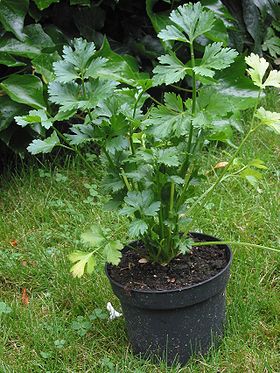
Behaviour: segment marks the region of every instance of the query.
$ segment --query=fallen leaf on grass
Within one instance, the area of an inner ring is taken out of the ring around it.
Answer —
[[[11,246],[16,247],[18,242],[16,241],[18,240],[13,240],[11,241],[10,242]]]
[[[29,299],[26,288],[23,288],[22,293],[22,298],[21,296],[22,302],[24,305],[28,305],[29,303]]]
[[[228,164],[228,162],[224,161],[223,162],[219,162],[214,166],[214,170],[215,169],[225,168]]]

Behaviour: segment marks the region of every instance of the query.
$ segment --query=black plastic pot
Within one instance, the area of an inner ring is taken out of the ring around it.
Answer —
[[[106,265],[106,273],[111,283],[112,289],[121,302],[123,313],[125,318],[128,336],[135,354],[139,354],[143,357],[165,359],[169,365],[178,362],[184,365],[193,354],[206,354],[211,346],[216,345],[223,334],[223,329],[225,318],[225,288],[229,278],[232,255],[229,246],[221,246],[226,252],[228,262],[226,267],[215,276],[205,281],[192,286],[174,290],[158,291],[132,290],[128,293],[124,287],[111,278]],[[200,241],[217,241],[218,238],[198,233],[191,234]]]

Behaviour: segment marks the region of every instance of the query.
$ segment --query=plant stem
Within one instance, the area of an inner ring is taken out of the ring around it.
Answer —
[[[102,149],[109,163],[113,169],[116,169],[117,168],[108,152],[107,151],[104,145],[102,148]]]
[[[175,188],[175,184],[173,180],[171,183],[170,189],[170,193],[169,210],[169,220],[172,220],[173,215],[174,203]],[[170,251],[174,251],[172,249],[172,229],[173,228],[169,227],[168,238],[168,246]]]
[[[203,242],[196,242],[192,245],[196,247],[202,246],[215,245],[231,245],[246,246],[251,247],[264,249],[280,253],[280,250],[269,247],[262,245],[254,244],[245,242],[227,241],[207,241]]]
[[[193,92],[192,89],[187,89],[176,85],[172,85],[172,83],[170,86],[178,90],[180,90],[184,92],[189,92],[189,93]]]
[[[126,174],[125,176],[124,169],[122,168],[119,170],[121,171],[121,175],[126,186],[128,191],[131,191],[132,189],[130,184],[128,180]]]
[[[191,42],[190,45],[191,58],[192,70],[192,115],[194,116],[196,112],[196,93],[197,95],[196,86],[196,77],[194,69],[195,65],[195,57],[194,53],[193,42]],[[187,146],[186,156],[185,160],[182,165],[181,170],[181,174],[184,175],[189,165],[189,161],[191,149],[192,140],[193,136],[193,125],[192,120],[190,124],[188,143]]]

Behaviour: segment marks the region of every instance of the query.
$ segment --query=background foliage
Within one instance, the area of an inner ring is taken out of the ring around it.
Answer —
[[[156,34],[169,23],[168,18],[170,10],[187,1],[175,0],[144,0],[133,2],[126,0],[103,0],[99,1],[83,0],[24,0],[20,2],[13,0],[3,0],[0,4],[0,82],[0,153],[2,161],[8,149],[22,155],[33,138],[44,135],[35,127],[20,127],[14,121],[14,116],[26,114],[31,108],[36,109],[52,110],[48,101],[46,85],[54,78],[52,67],[53,62],[60,60],[62,52],[62,46],[68,43],[75,37],[81,36],[90,41],[94,41],[97,47],[101,47],[106,35],[112,50],[120,54],[129,54],[135,57],[141,70],[150,72],[155,65],[157,57],[169,48],[168,44],[159,40]],[[241,52],[252,50],[258,53],[268,53],[271,57],[271,62],[276,60],[280,53],[279,24],[279,0],[249,0],[229,1],[205,0],[201,3],[214,10],[219,19],[211,36],[212,41],[214,36],[225,45],[231,45]],[[199,53],[207,41],[202,37],[195,47]],[[60,130],[67,131],[68,125],[60,123]]]

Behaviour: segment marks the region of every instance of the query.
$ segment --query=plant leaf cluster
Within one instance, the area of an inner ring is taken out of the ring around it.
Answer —
[[[73,125],[72,141],[76,135],[83,141],[96,141],[103,152],[106,169],[102,187],[112,196],[106,205],[106,209],[118,209],[120,214],[129,220],[128,234],[129,240],[140,239],[146,247],[148,260],[165,264],[180,254],[184,255],[191,249],[192,241],[188,234],[196,217],[209,199],[214,188],[231,177],[242,177],[255,188],[266,167],[261,160],[237,161],[239,152],[249,135],[264,125],[278,132],[279,117],[278,113],[271,113],[262,108],[257,109],[258,100],[267,86],[279,87],[279,75],[276,71],[267,72],[268,65],[262,57],[252,54],[246,60],[249,75],[240,77],[243,86],[236,88],[231,82],[232,77],[236,84],[235,73],[242,71],[242,65],[236,51],[216,42],[207,44],[201,58],[196,58],[193,45],[203,32],[211,31],[215,16],[211,11],[198,4],[186,4],[171,13],[170,24],[159,33],[165,39],[180,35],[179,43],[183,42],[186,50],[190,50],[190,60],[182,61],[174,51],[168,54],[177,65],[185,66],[185,72],[179,79],[179,84],[185,81],[185,74],[190,76],[192,83],[191,95],[186,97],[170,92],[165,93],[163,102],[144,110],[146,100],[150,99],[150,79],[131,80],[125,78],[126,69],[120,74],[118,69],[112,71],[110,56],[101,69],[110,72],[109,76],[115,78],[114,94],[102,97],[95,107],[84,106],[84,100],[78,101],[75,110],[85,111],[84,124]],[[75,276],[82,276],[85,270],[92,272],[95,260],[99,254],[110,263],[117,264],[121,256],[122,244],[112,238],[110,233],[106,238],[101,228],[94,226],[91,231],[81,237],[83,242],[92,246],[93,250],[89,253],[82,252],[70,257],[74,264],[72,271]],[[203,165],[210,141],[223,141],[232,145],[232,158],[213,169],[217,174],[214,183],[202,194],[200,193],[201,183],[207,179],[209,171]],[[240,111],[255,106],[249,132],[243,135],[242,141],[237,145],[233,144],[231,138],[234,128],[238,128]],[[163,57],[159,57],[159,64],[154,68],[153,85],[170,83],[170,69],[165,69]],[[79,85],[82,80],[80,73],[67,83],[60,82],[60,70],[54,83]],[[93,75],[83,72],[90,79],[100,79],[98,67]],[[65,111],[63,98],[58,113]],[[243,88],[246,93],[241,103],[240,97]],[[93,63],[95,56],[87,65]],[[96,51],[92,54],[100,57]],[[190,25],[187,20],[194,20]]]

